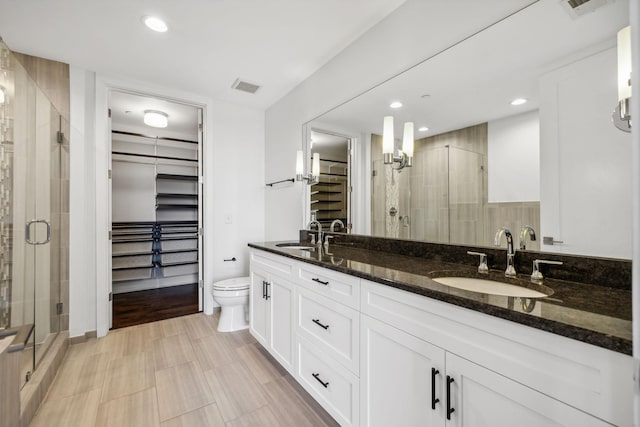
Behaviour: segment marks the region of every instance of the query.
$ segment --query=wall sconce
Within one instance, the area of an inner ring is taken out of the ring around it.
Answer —
[[[4,104],[6,99],[5,98],[4,86],[0,86],[0,105]]]
[[[615,126],[622,131],[631,132],[631,120],[630,103],[632,86],[631,79],[631,34],[629,26],[619,30],[617,37],[618,76],[618,104],[612,115],[612,119]]]
[[[394,131],[393,116],[385,116],[383,124],[383,153],[384,163],[393,165],[395,163],[399,164],[395,169],[399,170],[406,166],[410,167],[412,166],[414,147],[414,125],[411,121],[404,124],[404,129],[402,150],[399,151],[397,156],[395,155],[394,142]]]
[[[304,156],[302,150],[297,151],[296,166],[296,181],[305,181],[306,179],[308,185],[312,185],[319,182],[320,168],[320,160],[319,153],[313,153],[312,169],[310,174],[304,174]]]

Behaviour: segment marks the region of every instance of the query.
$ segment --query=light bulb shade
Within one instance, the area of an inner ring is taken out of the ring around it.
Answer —
[[[402,150],[404,154],[410,157],[413,157],[414,149],[414,126],[413,122],[406,122],[404,125],[403,143]]]
[[[619,31],[617,35],[617,46],[618,68],[618,101],[622,101],[631,97],[631,34],[630,27],[628,26]]]
[[[319,177],[320,173],[320,157],[319,153],[315,152],[317,153],[313,153],[312,174],[313,177]]]
[[[304,172],[303,171],[304,167],[303,160],[304,159],[303,155],[303,151],[299,150],[297,151],[296,164],[296,175],[298,176],[302,176]]]
[[[144,123],[149,126],[159,128],[163,128],[167,127],[168,123],[168,115],[162,111],[152,110],[144,110]]]
[[[383,124],[383,154],[394,154],[394,129],[393,116],[385,116]]]

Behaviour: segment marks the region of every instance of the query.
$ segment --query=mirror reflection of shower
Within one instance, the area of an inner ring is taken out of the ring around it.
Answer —
[[[320,178],[318,183],[311,186],[310,197],[310,210],[311,218],[316,218],[322,225],[324,231],[332,229],[336,232],[348,232],[352,229],[351,212],[351,139],[346,136],[313,129],[310,133],[310,158],[315,152],[320,154]]]

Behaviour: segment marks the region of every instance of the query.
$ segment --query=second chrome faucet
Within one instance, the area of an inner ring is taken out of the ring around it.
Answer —
[[[505,272],[505,276],[510,277],[515,277],[517,274],[515,268],[514,262],[515,250],[513,244],[513,237],[510,230],[505,227],[501,227],[497,232],[494,239],[494,243],[496,246],[500,246],[502,236],[504,235],[507,243],[507,264]]]

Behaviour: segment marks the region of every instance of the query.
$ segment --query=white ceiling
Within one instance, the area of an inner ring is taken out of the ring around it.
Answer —
[[[402,4],[406,0],[233,0],[150,0],[142,1],[120,0],[98,1],[76,0],[1,0],[0,5],[0,34],[12,50],[64,62],[91,70],[200,94],[263,110],[285,95],[344,48]],[[149,30],[140,22],[143,15],[152,15],[165,19],[170,29],[165,33],[156,33]],[[237,77],[262,86],[255,95],[230,89]]]
[[[316,122],[325,128],[352,129],[360,132],[382,134],[383,116],[394,115],[396,139],[401,139],[403,123],[409,121],[415,122],[415,138],[418,139],[520,113],[538,108],[538,89],[540,77],[554,68],[616,45],[616,32],[629,23],[629,0],[617,0],[597,3],[602,7],[576,18],[557,0],[542,0],[535,4],[351,101],[318,118]],[[612,67],[611,109],[617,103],[616,72]],[[511,106],[510,101],[518,97],[529,98],[529,103],[516,107]],[[397,99],[405,105],[397,110],[390,109],[389,104]],[[430,127],[427,133],[416,132],[420,126]]]

